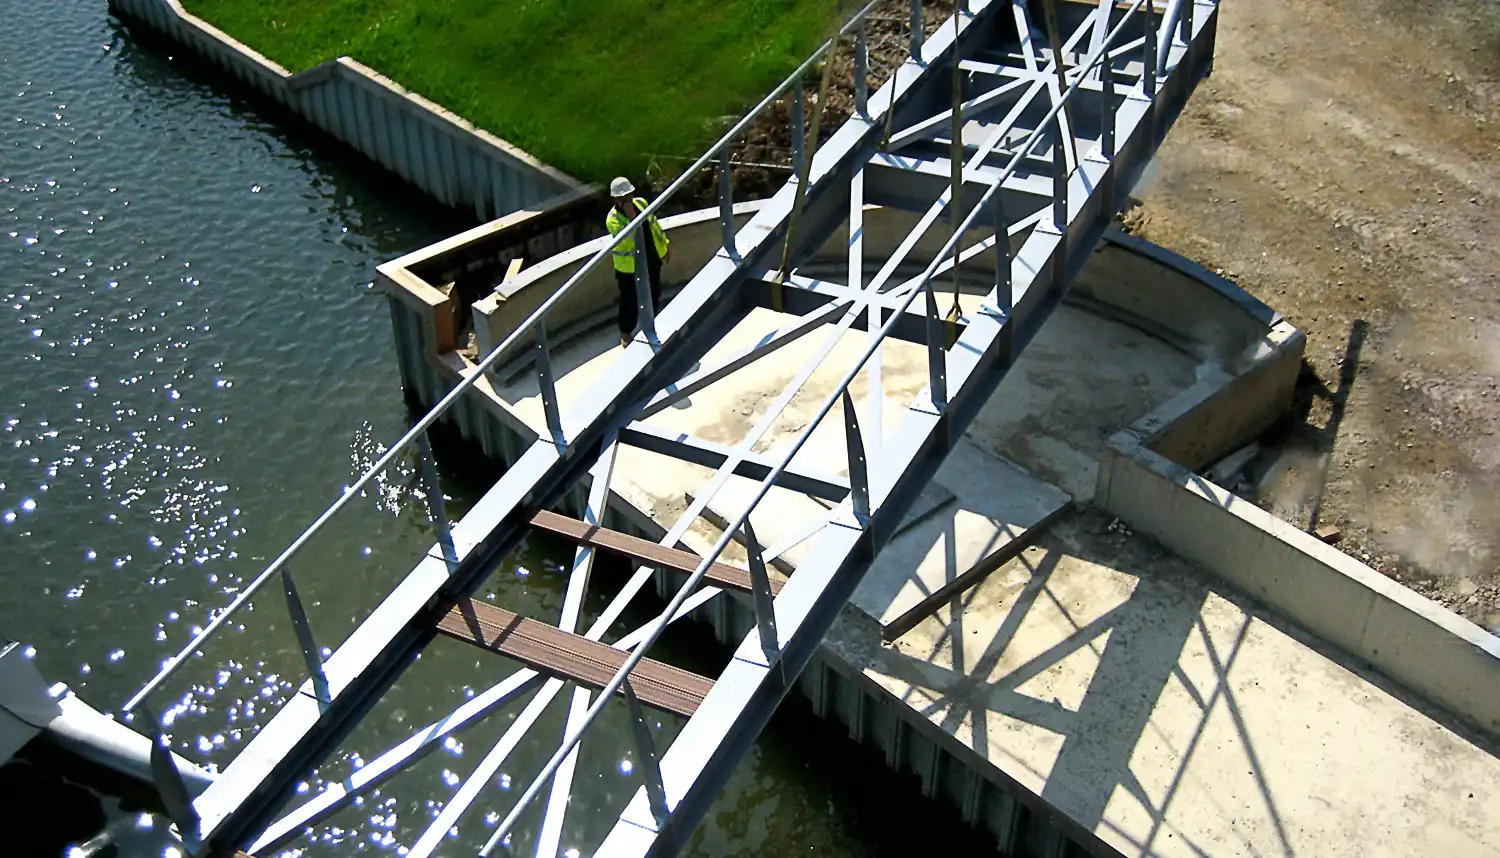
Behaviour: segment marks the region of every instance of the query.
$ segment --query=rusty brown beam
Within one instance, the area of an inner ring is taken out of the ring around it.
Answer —
[[[598,689],[605,686],[626,661],[628,653],[601,643],[472,599],[459,599],[452,603],[439,622],[438,631],[448,636],[515,659],[542,672]],[[712,679],[647,658],[640,661],[630,674],[630,686],[643,704],[690,718],[712,686]]]
[[[644,564],[668,568],[688,574],[696,570],[703,558],[689,551],[669,548],[653,542],[548,511],[539,511],[533,514],[529,522],[532,526],[575,543],[628,557]],[[749,571],[723,563],[713,563],[704,577],[712,585],[748,593],[752,590]],[[779,592],[784,582],[772,576],[770,583],[773,595]]]
[[[886,641],[895,641],[959,594],[977,584],[990,574],[1018,556],[1058,520],[1073,509],[1072,504],[1061,504],[1000,548],[981,559],[955,578],[937,589],[903,614],[882,627],[882,638]]]

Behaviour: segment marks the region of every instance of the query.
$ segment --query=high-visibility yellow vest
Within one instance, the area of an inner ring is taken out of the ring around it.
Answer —
[[[615,270],[622,273],[635,273],[635,251],[636,247],[634,235],[627,237],[616,246],[613,252],[613,262]],[[657,218],[653,215],[649,220],[649,225],[659,257],[664,258],[667,252],[669,242]],[[606,221],[607,229],[612,236],[617,235],[631,221],[617,209],[612,207]],[[634,198],[633,202],[638,210],[644,210],[648,204],[644,198]]]

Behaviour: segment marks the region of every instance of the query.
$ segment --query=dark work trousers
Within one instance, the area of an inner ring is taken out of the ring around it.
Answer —
[[[622,338],[629,336],[635,331],[638,323],[638,302],[635,281],[635,274],[616,271],[615,274],[619,291],[618,325]],[[654,242],[648,238],[646,253],[653,313],[659,315],[661,308],[661,259],[654,246]]]

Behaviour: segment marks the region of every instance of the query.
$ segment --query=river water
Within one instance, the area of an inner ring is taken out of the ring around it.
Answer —
[[[384,302],[367,291],[376,264],[451,233],[464,225],[393,190],[391,179],[349,164],[346,154],[230,91],[168,47],[142,44],[95,0],[57,0],[42,15],[28,0],[0,0],[0,492],[0,636],[26,641],[49,680],[65,682],[99,709],[113,710],[303,528],[407,426]],[[905,855],[907,838],[889,836],[896,813],[903,827],[959,829],[950,812],[916,799],[916,788],[791,701],[744,761],[693,842],[695,855]],[[207,765],[225,767],[303,677],[279,588],[273,588],[155,700],[180,751]],[[321,645],[334,645],[394,585],[432,540],[422,500],[407,489],[413,469],[408,462],[392,472],[293,565]],[[405,854],[520,710],[518,702],[293,844],[285,855]],[[515,665],[439,639],[306,788],[309,795],[505,676]],[[7,855],[52,855],[107,826],[118,856],[171,856],[161,821],[125,802],[91,794],[51,807],[39,787],[31,800],[6,803]],[[568,855],[590,852],[613,819],[596,808],[617,806],[639,784],[620,706],[608,709],[600,738],[584,742],[562,844]],[[560,695],[440,852],[471,855],[508,800],[555,748],[570,695]],[[537,543],[507,562],[483,595],[522,613],[554,617],[562,598],[561,547]],[[439,449],[453,517],[478,497],[488,476],[458,444]],[[718,651],[691,629],[666,642],[681,653]],[[37,825],[37,813],[64,814],[74,825]],[[678,728],[675,718],[655,721],[664,737]],[[14,764],[0,786],[18,789]],[[649,619],[652,604],[625,620]]]

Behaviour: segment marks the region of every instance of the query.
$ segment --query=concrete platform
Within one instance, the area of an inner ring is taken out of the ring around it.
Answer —
[[[1327,654],[1300,634],[1143,537],[1110,530],[1110,519],[1092,511],[1059,524],[1029,550],[891,646],[882,644],[874,626],[848,613],[826,640],[826,647],[953,740],[971,766],[983,767],[1029,791],[1118,854],[1130,856],[1490,856],[1500,854],[1500,761]]]
[[[1197,475],[1205,466],[1256,436],[1284,408],[1296,377],[1303,337],[1271,309],[1193,263],[1117,233],[1100,246],[1061,306],[1029,345],[874,563],[798,685],[819,715],[846,723],[854,740],[877,744],[891,766],[916,772],[925,795],[955,803],[966,821],[993,832],[1004,854],[1023,856],[1500,856],[1500,760],[1490,743],[1500,737],[1500,705],[1486,689],[1500,673],[1500,648],[1376,574],[1277,523]],[[824,328],[647,420],[653,432],[735,446],[747,438],[796,371],[829,332]],[[660,539],[712,475],[709,469],[626,447],[612,479],[614,526]],[[429,403],[471,365],[441,345],[451,307],[424,299],[403,269],[388,277],[407,388]],[[532,438],[544,420],[531,374],[517,365],[481,381],[453,418],[462,432],[502,462]],[[567,334],[552,341],[562,400],[581,390],[619,355],[604,284],[570,312]],[[885,399],[872,403],[868,372],[851,389],[870,460],[926,378],[924,350],[895,341],[884,346],[880,374]],[[758,541],[779,551],[772,574],[795,574],[832,504],[777,488],[753,517]],[[760,428],[752,449],[776,458],[863,347],[865,333],[845,333],[780,418]],[[475,304],[476,323],[491,343],[505,336],[510,316],[536,304],[577,265],[561,258],[542,263],[525,286]],[[722,534],[712,523],[739,514],[755,486],[731,477],[683,537],[683,547],[705,552]],[[831,414],[796,458],[797,467],[834,475],[847,471],[841,414]],[[746,602],[719,597],[699,611],[723,642],[737,643],[754,622]],[[754,308],[703,362],[709,363],[761,338],[786,318]],[[978,561],[1012,544],[1031,546],[950,597],[934,598]],[[694,214],[674,227],[674,247],[713,253],[712,219]],[[866,247],[904,226],[902,214],[866,211]],[[499,266],[527,234],[501,226],[483,236]],[[832,272],[846,261],[846,244],[836,235],[812,263]],[[478,254],[477,244],[453,263],[423,262],[440,278]],[[658,593],[676,590],[675,575],[659,574]],[[745,553],[732,544],[724,560],[743,564]]]
[[[1401,700],[1201,571],[1095,511],[1071,513],[1026,550],[887,645],[880,630],[939,587],[1065,505],[1091,499],[1108,438],[1215,369],[1188,353],[1121,321],[1065,305],[1039,334],[940,471],[935,486],[880,556],[823,647],[843,671],[864,676],[971,769],[1034,795],[1102,854],[1137,856],[1500,856],[1500,760]],[[730,445],[739,443],[819,339],[819,333],[651,418],[652,425]],[[623,450],[612,485],[620,496],[666,529],[712,472],[640,450]],[[826,392],[863,345],[863,333],[845,334],[826,363],[754,449],[775,454]],[[827,514],[830,503],[779,489],[753,522],[764,545],[779,545]],[[901,343],[887,349],[883,365],[885,430],[926,380],[921,349]],[[617,352],[608,328],[561,349],[562,390],[581,389]],[[830,418],[796,460],[826,470],[844,459],[841,423]],[[755,309],[719,347],[725,355],[774,329],[777,314]],[[495,391],[534,427],[543,420],[534,388],[525,380]],[[725,517],[738,514],[755,484],[733,477],[711,505]],[[720,535],[708,521],[699,521],[683,541],[702,552]],[[868,434],[873,434],[867,385],[860,385],[854,403]],[[794,568],[807,541],[783,555]]]

